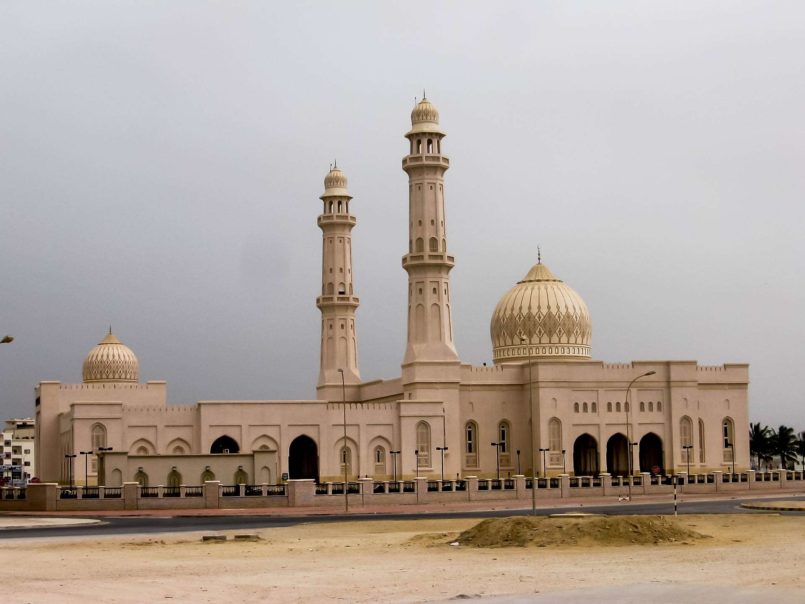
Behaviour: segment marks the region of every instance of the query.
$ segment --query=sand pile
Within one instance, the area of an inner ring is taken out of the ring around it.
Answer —
[[[456,540],[459,544],[474,547],[489,547],[536,546],[541,547],[591,544],[602,545],[621,545],[675,543],[688,543],[706,536],[680,526],[676,521],[660,516],[619,516],[615,517],[597,516],[586,518],[511,517],[487,519],[461,534]]]

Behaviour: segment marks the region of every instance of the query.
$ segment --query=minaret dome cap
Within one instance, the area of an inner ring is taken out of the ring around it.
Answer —
[[[420,134],[431,133],[444,135],[439,125],[439,113],[435,106],[425,96],[417,104],[412,111],[411,116],[412,128],[405,136],[410,136],[416,134]]]
[[[348,192],[347,187],[348,183],[346,175],[334,164],[330,169],[324,180],[325,191],[320,198],[322,199],[330,197],[342,197],[351,198]]]

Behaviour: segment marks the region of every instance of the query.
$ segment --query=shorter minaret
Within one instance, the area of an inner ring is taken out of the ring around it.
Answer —
[[[317,387],[342,384],[339,369],[343,370],[345,384],[360,384],[357,353],[357,337],[355,314],[360,301],[353,293],[353,282],[351,248],[351,232],[356,223],[355,217],[350,214],[349,206],[351,198],[347,190],[347,177],[335,164],[324,179],[325,191],[320,198],[323,202],[323,211],[317,222],[323,233],[322,276],[321,294],[317,299],[317,306],[322,312],[320,373]]]

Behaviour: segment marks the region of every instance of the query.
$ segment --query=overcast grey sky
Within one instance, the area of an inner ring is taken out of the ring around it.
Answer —
[[[539,244],[546,264],[585,298],[593,318],[593,357],[615,363],[637,359],[697,359],[700,363],[750,362],[750,419],[805,428],[799,371],[805,366],[803,242],[805,174],[805,5],[801,2],[337,2],[137,2],[1,2],[0,10],[0,332],[14,334],[16,342],[0,347],[0,402],[3,416],[33,414],[33,387],[40,379],[79,383],[83,358],[111,325],[140,358],[141,380],[167,379],[170,402],[188,404],[200,399],[314,398],[318,366],[321,233],[316,225],[323,178],[333,157],[348,174],[358,225],[353,233],[361,374],[365,380],[398,376],[405,342],[405,274],[399,262],[407,247],[407,181],[400,167],[413,101],[424,89],[440,111],[452,167],[446,176],[448,244],[458,263],[452,274],[456,345],[463,361],[479,364],[492,358],[488,324],[496,302],[535,263]]]

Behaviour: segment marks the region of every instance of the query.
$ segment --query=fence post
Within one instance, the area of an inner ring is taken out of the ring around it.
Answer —
[[[567,474],[562,474],[559,476],[560,486],[560,497],[563,499],[569,498],[570,494],[570,476]]]
[[[714,479],[714,483],[715,491],[718,492],[722,490],[721,485],[723,482],[723,472],[718,470],[713,470]]]
[[[360,490],[361,504],[365,505],[368,499],[369,503],[371,503],[373,492],[374,483],[374,479],[366,477],[360,478],[358,480],[360,486]]]
[[[57,509],[60,492],[60,488],[58,483],[29,483],[26,489],[26,497],[27,509],[39,511],[52,511]]]
[[[289,506],[294,507],[310,507],[314,505],[316,485],[314,479],[291,479],[286,482]],[[347,484],[344,484],[344,488],[347,489]]]
[[[466,482],[466,488],[468,502],[469,501],[475,500],[478,492],[478,476],[468,476],[465,478]]]
[[[139,493],[139,482],[124,482],[122,486],[122,494],[124,502],[124,509],[129,510],[134,510],[139,509],[138,501]]]
[[[755,485],[756,477],[756,471],[751,469],[747,471],[748,477],[748,487],[749,489],[753,489]]]
[[[203,490],[204,508],[215,509],[220,508],[220,481],[204,481]]]

